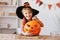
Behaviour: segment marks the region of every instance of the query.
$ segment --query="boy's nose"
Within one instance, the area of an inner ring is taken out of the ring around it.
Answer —
[[[26,14],[29,15],[29,13]]]
[[[30,14],[27,14],[28,17],[30,17]]]

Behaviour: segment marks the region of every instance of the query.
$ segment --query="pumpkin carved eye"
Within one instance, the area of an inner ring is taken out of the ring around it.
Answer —
[[[27,24],[28,27],[31,27],[29,26],[31,25]]]
[[[28,31],[28,29],[25,30]]]
[[[33,25],[36,27],[37,27],[37,25]]]

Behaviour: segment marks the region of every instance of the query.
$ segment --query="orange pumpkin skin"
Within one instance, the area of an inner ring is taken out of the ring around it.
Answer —
[[[39,34],[41,30],[40,24],[35,20],[33,20],[28,22],[27,22],[24,27],[24,32],[29,34],[30,35],[39,35]],[[25,33],[25,35],[26,35],[26,34]]]

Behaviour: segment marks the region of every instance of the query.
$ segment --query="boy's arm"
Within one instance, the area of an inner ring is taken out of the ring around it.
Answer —
[[[39,21],[40,26],[43,27],[45,25],[41,22],[43,21],[41,21],[36,17],[38,16],[34,16],[33,20],[34,18],[38,23]]]
[[[23,29],[26,22],[27,21],[23,18],[21,22],[21,27],[23,32],[24,30]]]

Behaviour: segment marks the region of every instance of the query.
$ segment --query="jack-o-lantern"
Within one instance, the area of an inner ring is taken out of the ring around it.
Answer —
[[[33,20],[28,22],[25,24],[23,31],[24,29],[24,33],[28,33],[24,35],[38,35],[40,33],[41,29],[40,24],[35,20]]]

